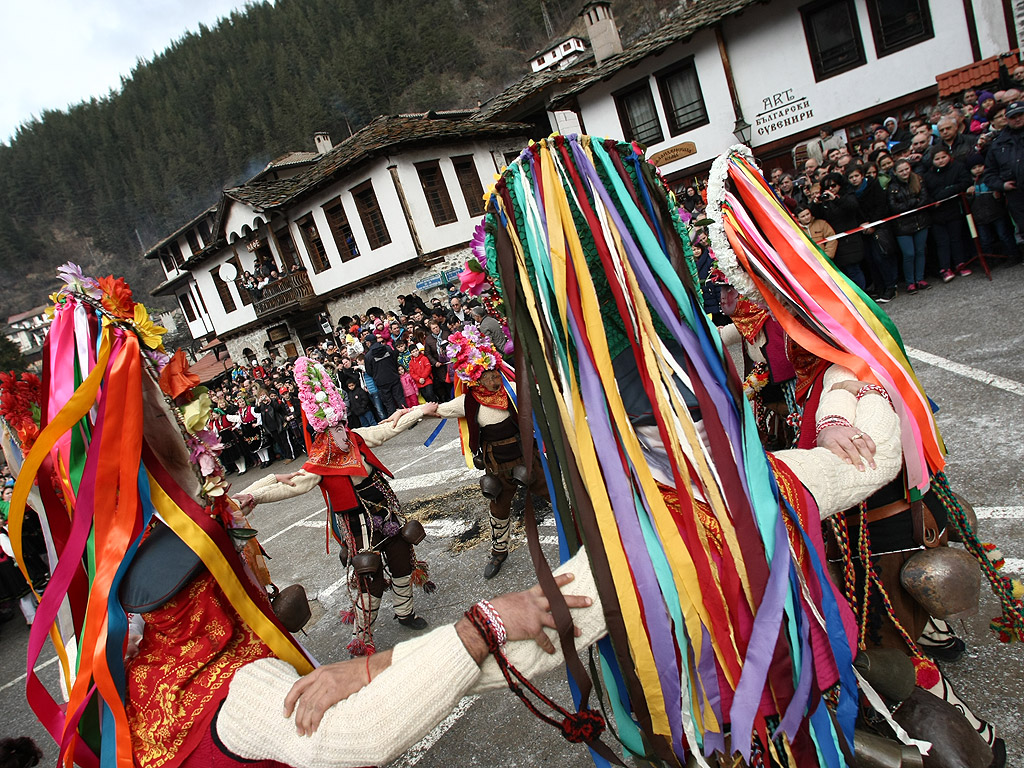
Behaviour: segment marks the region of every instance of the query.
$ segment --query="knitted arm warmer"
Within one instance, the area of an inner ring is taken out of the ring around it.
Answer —
[[[607,633],[603,610],[585,549],[581,548],[573,557],[555,571],[555,575],[567,572],[574,574],[574,580],[561,589],[564,594],[592,597],[594,603],[589,607],[572,610],[573,621],[582,631],[582,636],[575,638],[576,649],[581,650],[598,641]],[[555,654],[548,654],[539,647],[534,639],[509,642],[504,649],[510,664],[529,678],[534,679],[564,666],[565,662],[555,630],[544,628],[556,649]],[[493,656],[488,656],[480,667],[480,675],[470,692],[476,693],[508,686]]]
[[[815,415],[815,424],[826,416],[842,416],[852,423],[855,417],[858,402],[855,395],[843,389],[832,390],[833,385],[838,382],[858,379],[849,369],[838,365],[833,365],[824,373],[823,384],[824,391],[820,399],[817,411]],[[813,424],[807,426],[813,429]]]
[[[393,649],[392,664],[358,692],[328,709],[317,731],[310,737],[298,737],[293,718],[283,717],[284,699],[298,677],[291,665],[277,659],[265,659],[243,666],[235,675],[215,726],[222,742],[234,755],[247,760],[275,760],[299,768],[353,768],[370,765],[386,765],[418,741],[453,710],[479,674],[478,666],[466,650],[453,625],[447,625],[418,638],[400,644]]]
[[[319,484],[321,477],[300,469],[298,475],[291,480],[292,486],[278,482],[273,474],[264,477],[243,490],[240,494],[251,494],[256,504],[269,503],[293,498],[308,492]]]
[[[869,396],[857,401],[853,423],[856,429],[870,436],[876,444],[875,469],[867,468],[862,472],[852,465],[848,464],[826,448],[780,451],[773,454],[791,468],[815,499],[822,519],[854,506],[893,479],[902,467],[902,451],[900,443],[900,430],[898,417],[885,399],[877,396]]]
[[[396,422],[388,422],[369,427],[362,427],[351,430],[360,435],[368,447],[377,447],[403,432],[423,418],[423,406],[418,406],[411,409],[400,417]]]
[[[436,413],[441,418],[465,417],[465,401],[466,395],[463,394],[450,401],[439,404]]]

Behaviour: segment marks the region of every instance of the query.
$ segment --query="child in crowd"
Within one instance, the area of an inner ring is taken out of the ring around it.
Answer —
[[[979,152],[967,157],[967,164],[973,178],[974,195],[970,205],[980,242],[982,253],[993,253],[997,241],[1001,244],[1003,255],[1009,257],[1019,255],[1013,231],[1013,226],[1008,216],[1005,201],[1000,191],[990,189],[981,179],[985,166],[984,158]]]
[[[378,422],[373,411],[372,404],[369,394],[359,384],[355,377],[348,376],[346,380],[346,396],[348,408],[351,416],[358,420],[360,426],[365,427],[375,426]]]
[[[412,356],[409,366],[409,372],[417,385],[420,393],[426,402],[434,402],[432,365],[427,357],[423,353],[421,346],[417,344],[412,347]]]
[[[412,357],[412,353],[408,346],[407,342],[403,339],[399,339],[396,343],[395,347],[397,354],[397,361],[399,366],[406,369],[408,372],[409,367],[409,363]]]
[[[406,407],[412,408],[419,404],[419,388],[413,377],[407,370],[406,366],[400,364],[398,368],[405,398]]]

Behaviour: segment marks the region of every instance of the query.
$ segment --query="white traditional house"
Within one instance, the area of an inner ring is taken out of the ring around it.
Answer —
[[[219,338],[235,361],[262,357],[271,346],[289,357],[326,337],[338,315],[364,311],[372,302],[395,307],[395,295],[412,291],[416,285],[437,282],[437,273],[462,265],[473,228],[483,212],[483,193],[499,169],[526,144],[529,127],[524,124],[471,120],[471,111],[380,117],[335,147],[325,134],[318,134],[316,153],[291,153],[275,161],[250,181],[225,191],[220,202],[150,249],[145,256],[159,261],[167,278],[153,294],[176,296],[194,338]],[[258,278],[260,272],[272,272],[258,291],[246,290],[247,272]],[[381,287],[367,294],[367,286]]]
[[[32,370],[38,370],[41,365],[41,355],[44,340],[50,324],[49,319],[46,314],[49,305],[42,305],[8,317],[7,324],[4,334],[11,341],[17,345],[22,355]]]
[[[670,180],[691,176],[732,144],[743,140],[763,160],[787,154],[794,144],[816,136],[818,127],[829,122],[838,129],[849,126],[848,137],[855,141],[865,124],[891,115],[904,122],[926,105],[934,105],[937,97],[936,75],[1016,47],[1014,21],[1003,4],[984,0],[704,0],[690,4],[660,29],[625,47],[609,33],[610,3],[591,2],[583,10],[597,66],[549,100],[552,126],[559,111],[572,110],[586,133],[638,140]]]

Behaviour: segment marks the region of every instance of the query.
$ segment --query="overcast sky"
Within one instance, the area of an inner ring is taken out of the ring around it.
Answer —
[[[0,91],[0,141],[7,143],[20,124],[38,116],[45,109],[62,109],[95,96],[99,98],[120,87],[121,77],[129,75],[138,59],[150,59],[189,30],[197,31],[200,22],[209,26],[245,4],[244,0],[0,0],[0,69],[4,76]]]

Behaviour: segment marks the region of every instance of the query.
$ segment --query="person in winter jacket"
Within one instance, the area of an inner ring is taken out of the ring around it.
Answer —
[[[398,371],[398,359],[395,350],[384,344],[378,335],[374,342],[365,354],[365,362],[366,372],[373,378],[383,402],[385,416],[392,414],[399,408],[404,401],[404,396]]]
[[[417,344],[413,349],[409,372],[426,402],[436,402],[433,386],[433,370],[430,361]]]
[[[908,213],[893,221],[897,243],[903,255],[903,272],[907,287],[907,292],[912,294],[931,286],[924,280],[925,259],[928,229],[930,224],[929,210],[915,211],[929,202],[928,193],[919,176],[913,172],[911,163],[903,158],[895,164],[893,176],[886,190],[890,213],[895,214]]]
[[[405,393],[405,406],[411,408],[418,404],[419,400],[419,389],[414,379],[404,366],[399,366],[403,390]]]
[[[985,157],[985,172],[982,178],[987,187],[992,190],[1004,192],[1007,207],[1011,216],[1019,231],[1024,232],[1024,102],[1013,102],[1007,108],[1005,114],[1007,125],[989,144]]]
[[[365,427],[374,426],[378,423],[373,411],[372,402],[368,393],[359,384],[357,377],[349,376],[345,378],[346,400],[351,417],[359,422],[360,426]]]
[[[893,235],[886,223],[864,230],[866,259],[870,276],[874,285],[874,296],[878,302],[885,303],[895,298],[895,286],[898,280],[898,272],[895,259],[898,250]],[[863,166],[857,165],[848,169],[847,178],[867,221],[876,221],[888,217],[888,205],[885,191],[877,180],[866,176]]]
[[[1008,257],[1019,255],[1012,224],[1008,216],[1004,198],[1001,192],[990,189],[982,179],[985,169],[984,157],[980,154],[976,154],[968,158],[968,164],[973,180],[974,193],[970,205],[971,210],[977,230],[981,249],[985,253],[994,253],[994,247],[997,241],[1002,245],[1003,255]]]
[[[796,212],[797,221],[811,239],[815,241],[830,259],[834,259],[837,248],[837,241],[828,239],[835,235],[835,231],[825,220],[815,218],[812,211],[806,206],[799,206]]]
[[[823,189],[817,201],[810,204],[809,208],[816,218],[823,218],[837,233],[856,228],[866,221],[853,190],[840,173],[829,173],[823,183]],[[859,234],[851,234],[836,241],[837,247],[833,260],[842,272],[854,282],[862,290],[866,288],[866,281],[861,266],[864,256],[864,247],[863,236]]]
[[[958,161],[954,160],[951,153],[944,147],[940,146],[933,149],[931,160],[932,166],[923,176],[922,180],[931,199],[937,202],[945,198],[954,197],[932,208],[931,227],[938,257],[940,274],[944,283],[953,280],[957,275],[966,276],[972,274],[966,265],[968,258],[965,247],[964,215],[959,194],[966,192],[973,192],[972,179],[965,167]]]

